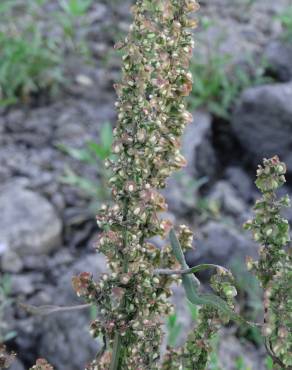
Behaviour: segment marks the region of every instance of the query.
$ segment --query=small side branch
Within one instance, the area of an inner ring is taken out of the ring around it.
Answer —
[[[191,268],[179,270],[165,269],[158,269],[154,270],[154,273],[158,275],[185,275],[195,273],[208,269],[217,269],[222,270],[226,272],[230,272],[227,269],[221,266],[213,264],[201,264]]]
[[[24,310],[28,313],[32,315],[37,315],[44,316],[59,312],[65,312],[79,310],[85,309],[91,307],[92,304],[86,304],[71,306],[61,306],[51,305],[35,306],[22,303],[18,302],[18,306]]]

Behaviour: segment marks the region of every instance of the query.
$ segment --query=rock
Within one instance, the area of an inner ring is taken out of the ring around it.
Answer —
[[[17,253],[12,250],[7,250],[7,252],[3,254],[3,255],[1,259],[1,270],[5,272],[15,273],[19,273],[22,269],[23,268],[23,264],[22,260]]]
[[[253,191],[253,184],[251,179],[245,171],[239,167],[228,167],[225,172],[225,176],[230,184],[232,185],[238,194],[244,201],[248,202],[251,200]]]
[[[44,198],[38,194],[29,190],[25,189],[17,184],[10,183],[1,187],[0,198],[0,207],[1,211],[0,218],[0,244],[8,245],[8,249],[13,251],[22,256],[32,254],[45,254],[49,253],[58,247],[61,242],[61,238],[62,224],[52,205]]]
[[[9,251],[8,250],[8,246],[6,244],[2,243],[0,243],[0,256],[3,256],[5,252]]]
[[[247,234],[240,233],[234,226],[213,221],[209,221],[201,230],[201,235],[195,240],[196,250],[187,252],[187,260],[190,266],[199,263],[210,263],[221,264],[224,266],[230,266],[233,260],[237,258],[244,260],[246,256],[255,256],[257,251],[257,245],[251,240]]]
[[[130,8],[132,1],[125,1],[117,3],[115,5],[114,11],[121,17],[119,18],[125,19],[129,19],[131,13],[130,12]]]
[[[251,161],[256,165],[262,162],[262,157],[270,157],[276,154],[287,164],[288,170],[292,171],[292,103],[292,83],[268,85],[250,88],[244,91],[240,98],[232,118],[232,127],[238,140],[245,149]]]
[[[207,63],[210,55],[215,56],[218,54],[227,57],[225,62],[229,68],[237,64],[241,64],[247,61],[249,56],[253,55],[260,50],[259,43],[263,41],[263,35],[255,29],[253,29],[244,22],[238,23],[235,19],[222,17],[221,20],[219,15],[213,15],[217,21],[211,20],[210,25],[203,33],[200,38],[205,41],[200,47],[198,51]],[[255,38],[257,38],[257,43],[253,42]],[[204,48],[203,45],[209,45]],[[207,54],[209,49],[209,55]]]
[[[25,370],[25,368],[23,364],[17,359],[15,359],[12,364],[9,368],[9,370]]]
[[[291,81],[292,79],[292,43],[289,42],[273,41],[268,44],[266,48],[264,53],[264,57],[268,64],[269,69],[275,74],[278,79],[284,82]]]
[[[38,351],[38,355],[45,358],[54,365],[57,370],[79,370],[85,367],[85,364],[91,361],[95,356],[98,351],[100,344],[90,336],[89,332],[90,318],[90,313],[88,309],[84,310],[67,312],[49,317],[41,323],[41,328],[42,336],[39,343]],[[93,273],[96,279],[102,273],[106,271],[106,265],[105,258],[101,255],[96,254],[87,256],[66,271],[68,272],[62,276],[56,289],[53,293],[51,304],[64,305],[82,304],[73,291],[71,284],[72,275],[85,271]]]
[[[84,148],[87,141],[91,141],[96,138],[99,130],[99,125],[101,125],[105,122],[109,122],[113,121],[116,113],[114,112],[112,98],[110,103],[106,93],[101,97],[97,97],[96,100],[100,102],[97,106],[95,101],[93,104],[88,97],[88,101],[84,100],[74,101],[69,101],[66,109],[60,109],[58,117],[56,119],[56,128],[53,134],[54,140],[54,144],[62,143],[66,146],[73,147],[80,147]],[[87,94],[90,94],[91,89],[86,88]],[[88,77],[93,78],[89,73]]]
[[[266,356],[265,351],[260,350],[247,341],[239,341],[235,336],[223,332],[220,336],[219,343],[218,358],[219,356],[219,365],[221,369],[228,370],[232,370],[239,369],[237,362],[242,363],[242,367],[239,368],[249,369],[265,370],[264,360]]]
[[[38,357],[36,350],[38,348],[39,338],[41,334],[40,329],[40,325],[36,322],[37,320],[35,316],[30,316],[32,317],[22,319],[18,318],[15,322],[14,328],[17,333],[15,340],[17,347],[17,352],[18,356],[21,360],[25,362],[34,363]],[[23,309],[21,313],[23,316]]]
[[[188,164],[184,171],[197,179],[205,176],[212,179],[216,170],[216,156],[211,142],[212,138],[212,118],[210,114],[203,111],[196,111],[193,116],[193,122],[186,127],[182,141],[182,153],[187,160]]]
[[[176,173],[168,180],[166,189],[163,192],[171,211],[175,212],[182,215],[193,209],[194,209],[198,190],[201,185],[214,177],[217,169],[217,162],[215,152],[212,146],[211,115],[202,111],[198,111],[194,113],[194,119],[192,123],[187,126],[182,141],[182,153],[186,159],[188,164],[182,172]]]
[[[245,212],[247,207],[243,200],[238,197],[235,190],[227,181],[222,180],[217,182],[213,188],[208,196],[208,200],[218,202],[221,207],[221,209],[227,213],[232,214],[230,215],[238,216]]]
[[[15,296],[23,295],[25,296],[30,295],[40,288],[42,285],[44,278],[43,274],[39,273],[28,273],[30,274],[25,274],[13,275],[11,278],[11,294]]]
[[[186,213],[195,208],[198,187],[196,185],[196,181],[190,175],[182,173],[177,173],[167,180],[167,188],[163,189],[162,194],[164,195],[170,211],[180,215],[186,214]]]
[[[94,23],[94,22],[98,23],[101,21],[103,21],[106,16],[108,12],[108,8],[103,4],[99,3],[95,3],[94,5],[93,3],[93,8],[87,15],[87,21],[90,23]]]
[[[48,256],[44,255],[28,255],[22,257],[22,262],[25,270],[42,271],[44,272],[48,267],[49,265],[49,261],[51,260]]]

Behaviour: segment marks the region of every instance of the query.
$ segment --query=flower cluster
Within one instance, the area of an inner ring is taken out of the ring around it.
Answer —
[[[186,109],[184,99],[190,92],[192,87],[192,76],[189,70],[189,63],[192,53],[193,42],[190,28],[196,27],[196,22],[188,17],[188,13],[198,10],[198,3],[194,0],[138,0],[133,9],[134,21],[126,40],[115,46],[124,50],[122,82],[116,86],[118,98],[116,105],[118,112],[118,122],[114,132],[114,141],[112,150],[116,159],[106,161],[106,166],[112,170],[112,176],[109,181],[114,202],[112,206],[103,206],[97,217],[98,226],[103,229],[96,248],[107,257],[110,273],[104,275],[100,281],[95,283],[87,273],[74,278],[73,283],[77,293],[98,306],[100,316],[92,323],[91,331],[94,336],[102,335],[106,338],[107,348],[98,360],[90,365],[89,369],[155,369],[159,367],[162,317],[169,314],[172,309],[168,299],[170,295],[169,286],[174,279],[170,276],[159,277],[153,270],[163,266],[171,267],[174,262],[170,248],[159,250],[147,240],[156,234],[165,238],[172,226],[170,221],[161,219],[159,212],[167,210],[167,204],[157,189],[165,187],[168,175],[186,165],[186,161],[180,153],[180,139],[185,127],[193,118]],[[189,245],[190,236],[182,231],[183,237]]]
[[[36,363],[30,370],[54,370],[54,368],[44,359],[38,359]]]
[[[291,248],[286,247],[290,241],[289,232],[289,226],[288,221],[281,216],[280,212],[283,207],[290,206],[288,195],[278,199],[275,191],[285,183],[285,178],[286,168],[285,164],[280,162],[278,156],[273,158],[264,160],[264,166],[259,166],[257,173],[257,177],[256,184],[263,195],[262,199],[258,200],[254,208],[255,212],[255,218],[246,223],[245,227],[253,232],[254,239],[261,245],[259,253],[259,261],[253,261],[250,257],[247,262],[248,268],[254,271],[264,289],[265,323],[263,329],[263,334],[266,338],[266,345],[271,355],[275,361],[275,366],[279,365],[281,369],[289,369],[292,365],[292,334],[291,330],[292,324],[292,303],[291,299],[292,293],[292,287],[291,283],[292,275],[292,261]]]
[[[6,348],[6,346],[2,344],[0,344],[0,369],[8,369],[11,365],[15,358],[15,354],[13,353],[7,353]]]
[[[167,355],[164,361],[162,369],[167,370],[179,369],[182,368],[186,370],[192,369],[201,370],[205,370],[207,367],[210,355],[213,349],[212,346],[212,340],[215,335],[223,324],[228,324],[230,317],[227,315],[223,315],[222,311],[220,311],[212,306],[208,305],[203,305],[199,310],[195,328],[190,333],[185,344],[182,348],[174,349],[172,348],[168,349]],[[234,309],[234,298],[237,293],[234,284],[234,280],[232,274],[225,269],[218,269],[216,274],[211,277],[211,286],[218,296],[224,299],[232,310]]]

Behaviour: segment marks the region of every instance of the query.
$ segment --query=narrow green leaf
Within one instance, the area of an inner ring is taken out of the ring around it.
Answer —
[[[239,315],[232,310],[224,300],[214,294],[202,294],[198,292],[199,282],[197,278],[193,275],[184,274],[186,275],[182,275],[182,281],[186,295],[189,301],[195,305],[210,305],[216,308],[223,313],[229,316],[233,320],[240,323],[251,324],[247,322]],[[169,236],[174,255],[180,263],[185,270],[189,268],[187,264],[180,244],[173,229],[170,232]]]
[[[107,122],[102,126],[100,134],[101,138],[101,142],[105,149],[111,150],[111,148],[113,140],[113,134],[111,124],[108,122]]]
[[[92,141],[87,143],[88,148],[93,151],[96,156],[101,160],[103,160],[107,158],[109,156],[110,152],[104,147]]]
[[[177,320],[177,315],[176,313],[174,314],[169,316],[168,319],[167,325],[168,335],[167,341],[169,346],[174,348],[177,343],[177,339],[182,329],[182,327],[181,323],[178,323]]]

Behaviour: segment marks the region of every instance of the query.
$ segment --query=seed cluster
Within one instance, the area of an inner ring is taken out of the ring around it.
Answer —
[[[52,366],[44,359],[38,359],[36,363],[30,370],[54,370]]]
[[[199,308],[198,316],[196,320],[196,326],[189,334],[186,342],[182,348],[175,349],[169,348],[163,364],[162,370],[172,370],[176,369],[193,370],[206,370],[212,350],[212,340],[214,336],[223,325],[229,323],[229,316],[222,313],[212,306],[205,305]],[[234,298],[237,293],[234,287],[234,280],[230,272],[224,269],[218,269],[216,274],[211,277],[211,286],[218,296],[224,299],[232,310],[234,309]]]
[[[91,331],[94,337],[101,335],[106,339],[106,349],[97,360],[90,365],[87,369],[108,369],[119,347],[118,368],[133,370],[158,368],[160,359],[161,327],[161,318],[170,313],[172,308],[169,302],[170,291],[169,286],[174,279],[169,276],[158,277],[153,271],[157,268],[173,266],[174,261],[170,248],[158,249],[148,241],[152,236],[159,235],[165,238],[172,226],[171,221],[160,218],[159,212],[167,210],[167,206],[163,197],[156,190],[165,186],[167,177],[174,171],[186,165],[186,161],[179,151],[180,139],[185,127],[193,118],[184,105],[184,97],[190,94],[192,86],[192,77],[189,71],[189,62],[192,54],[193,42],[190,28],[196,27],[196,22],[188,17],[188,13],[198,10],[198,3],[194,0],[138,0],[133,8],[134,22],[125,41],[116,46],[124,50],[122,82],[116,86],[118,98],[116,105],[118,112],[118,122],[114,132],[114,141],[112,150],[116,159],[107,161],[106,166],[112,169],[110,181],[114,203],[112,206],[103,206],[97,217],[97,224],[103,231],[98,240],[97,249],[107,257],[110,274],[104,274],[100,282],[94,282],[89,274],[83,273],[72,280],[77,293],[99,307],[99,317],[91,324]],[[185,232],[183,238],[189,239]]]
[[[259,253],[259,261],[253,261],[250,257],[247,262],[248,268],[253,270],[257,276],[264,290],[265,322],[263,329],[263,334],[266,338],[266,344],[271,354],[276,360],[275,366],[279,365],[281,369],[292,367],[292,302],[291,298],[292,294],[292,260],[291,247],[287,247],[290,240],[289,233],[289,226],[288,221],[281,216],[280,212],[283,207],[290,206],[288,195],[278,199],[276,195],[276,190],[282,186],[285,182],[286,165],[280,161],[278,157],[273,158],[264,160],[264,166],[258,166],[256,185],[264,196],[256,202],[254,219],[247,222],[244,226],[253,232],[254,239],[261,245]]]
[[[3,344],[0,344],[0,369],[8,369],[11,365],[15,358],[15,354],[13,353],[7,353],[6,348],[7,347]]]

